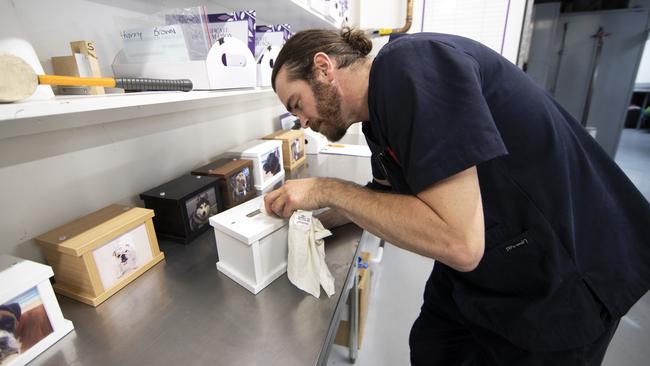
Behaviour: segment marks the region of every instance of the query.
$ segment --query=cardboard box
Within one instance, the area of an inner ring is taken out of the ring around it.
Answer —
[[[145,38],[138,42],[131,42],[130,48],[136,49],[142,57],[127,57],[126,45],[116,56],[111,67],[116,77],[135,77],[170,79],[190,79],[193,84],[194,90],[212,90],[255,87],[257,82],[257,66],[253,55],[249,48],[241,41],[232,37],[224,37],[216,40],[209,50],[205,59],[189,61],[185,47],[185,41],[182,37],[151,38]],[[167,28],[180,27],[181,26],[167,26]]]
[[[272,86],[272,79],[273,67],[278,56],[281,50],[281,46],[270,45],[260,50],[261,54],[257,58],[257,86],[263,87]]]
[[[73,330],[73,324],[64,318],[50,283],[49,279],[53,274],[51,267],[38,263],[7,255],[0,255],[0,322],[2,326],[0,336],[0,365],[5,366],[14,366],[26,364]]]
[[[191,172],[194,175],[215,177],[219,179],[220,194],[223,204],[219,210],[220,213],[225,210],[247,201],[255,197],[255,192],[253,178],[253,162],[249,160],[233,158],[220,157],[210,163],[196,169]]]
[[[260,212],[260,208],[263,203],[263,197],[256,198],[210,218],[210,223],[214,228],[217,250],[219,259],[216,265],[218,270],[254,294],[256,294],[286,272],[288,251],[288,221]]]
[[[187,244],[199,235],[209,229],[208,218],[218,213],[223,205],[218,178],[206,176],[187,174],[140,194],[140,198],[144,201],[145,207],[154,210],[155,214],[153,221],[156,232],[159,237],[182,243]]]
[[[357,268],[357,274],[359,277],[359,324],[358,340],[357,344],[359,349],[361,348],[368,310],[372,280],[372,272],[369,266],[367,269],[363,268]],[[349,329],[350,325],[348,320],[341,320],[333,343],[344,346],[349,346]],[[370,263],[370,252],[362,252],[360,255],[362,261]],[[348,297],[348,302],[351,300]]]
[[[53,287],[57,293],[96,307],[164,258],[164,254],[160,252],[152,221],[154,214],[152,210],[113,204],[46,233],[36,238],[36,243],[41,246],[49,264],[53,267],[56,282]]]
[[[289,24],[276,24],[274,25],[257,25],[255,29],[255,58],[258,59],[262,53],[263,50],[270,46],[277,46],[281,48],[288,40],[292,35]]]
[[[233,37],[245,43],[254,57],[255,53],[255,39],[256,13],[254,9],[247,11],[236,11],[229,13],[208,14],[208,30],[213,43],[217,42],[218,39],[225,37]]]
[[[277,140],[282,141],[282,152],[284,169],[287,171],[293,171],[306,162],[305,135],[303,130],[280,130],[262,138],[266,140]]]

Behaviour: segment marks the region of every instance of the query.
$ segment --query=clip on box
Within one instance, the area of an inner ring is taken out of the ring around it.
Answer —
[[[60,294],[96,307],[124,287],[164,258],[164,254],[160,252],[152,221],[154,214],[153,210],[114,204],[71,222],[40,236],[35,239],[42,249],[49,264],[53,267],[55,279],[54,290]]]
[[[217,269],[254,294],[256,294],[286,272],[288,251],[288,221],[261,212],[260,208],[263,203],[263,197],[256,198],[210,218],[210,223],[214,228],[218,256]]]
[[[223,204],[219,210],[220,212],[252,199],[256,196],[253,180],[253,162],[249,160],[233,158],[218,158],[214,161],[194,170],[190,173],[200,176],[207,176],[214,177],[219,179],[220,193]]]
[[[280,130],[262,138],[266,140],[277,140],[282,141],[282,152],[284,169],[288,171],[294,170],[306,162],[305,148],[305,135],[303,130]]]
[[[253,167],[254,183],[257,193],[261,194],[273,189],[279,184],[281,185],[285,175],[283,167],[282,142],[275,140],[253,140],[231,149],[227,151],[227,154],[233,156],[253,161]]]
[[[274,64],[282,47],[270,45],[264,49],[258,57],[257,62],[257,86],[271,86],[272,84],[271,78]]]
[[[24,365],[51,346],[67,334],[73,330],[73,323],[64,318],[49,280],[53,275],[51,267],[38,263],[7,255],[0,255],[0,322],[0,362],[3,366]]]
[[[208,220],[210,216],[217,214],[223,204],[219,184],[219,178],[187,174],[140,194],[140,198],[144,201],[146,207],[155,211],[155,216],[153,221],[156,232],[159,237],[186,244],[202,233],[209,229]]]

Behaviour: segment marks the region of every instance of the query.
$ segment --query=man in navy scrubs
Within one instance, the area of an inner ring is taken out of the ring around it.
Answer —
[[[297,33],[284,46],[273,67],[273,87],[282,103],[307,126],[335,141],[341,138],[351,124],[363,120],[363,131],[371,149],[374,181],[367,187],[332,178],[293,179],[264,198],[267,209],[287,218],[297,209],[331,208],[333,213],[322,219],[331,226],[350,220],[399,247],[437,260],[425,289],[423,306],[410,334],[411,362],[418,365],[464,365],[487,364],[514,365],[599,365],[620,319],[650,287],[650,205],[580,124],[517,67],[483,45],[458,36],[425,33],[402,36],[384,46],[373,60],[367,56],[372,46],[361,31],[345,29],[341,32],[314,30]]]

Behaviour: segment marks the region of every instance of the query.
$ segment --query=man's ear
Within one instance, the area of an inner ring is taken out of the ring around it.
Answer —
[[[314,77],[318,80],[331,83],[334,78],[334,71],[335,69],[334,60],[329,57],[326,53],[322,52],[317,52],[314,56]]]

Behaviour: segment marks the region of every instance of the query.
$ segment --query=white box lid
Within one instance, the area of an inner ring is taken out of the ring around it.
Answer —
[[[271,150],[282,146],[282,141],[278,140],[253,140],[248,142],[231,149],[226,152],[231,153],[236,153],[242,156],[258,156],[266,153]]]
[[[263,196],[257,197],[214,216],[210,217],[210,223],[216,230],[221,231],[249,245],[274,232],[284,226],[288,225],[288,220],[269,215],[263,212],[259,212],[250,216],[246,216],[259,210],[263,202]]]
[[[0,285],[0,305],[14,297],[19,295],[53,276],[53,272],[50,266],[8,255],[0,255]]]

